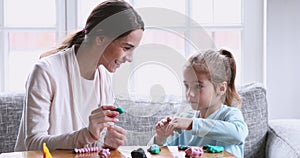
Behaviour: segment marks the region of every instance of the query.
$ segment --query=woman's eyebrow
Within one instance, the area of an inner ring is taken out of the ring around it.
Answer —
[[[190,83],[203,84],[205,82],[199,81],[194,81],[190,82]],[[183,81],[184,83],[188,83],[187,81]]]
[[[134,45],[130,43],[125,42],[122,44],[128,46],[132,48],[135,47]]]

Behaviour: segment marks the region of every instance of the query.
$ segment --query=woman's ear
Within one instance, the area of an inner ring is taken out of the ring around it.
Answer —
[[[226,93],[227,87],[227,82],[225,81],[221,83],[220,82],[218,89],[217,88],[217,93],[218,95],[222,95]]]
[[[104,40],[104,36],[97,36],[95,40],[96,40],[96,43],[98,46],[103,45]]]

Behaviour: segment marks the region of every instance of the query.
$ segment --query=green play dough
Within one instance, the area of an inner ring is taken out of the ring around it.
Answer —
[[[117,111],[121,114],[126,112],[125,111],[123,108],[119,107],[118,107],[114,110],[112,111]]]
[[[214,153],[223,152],[224,151],[224,147],[220,146],[217,146],[207,145],[202,148],[206,150],[210,153]]]

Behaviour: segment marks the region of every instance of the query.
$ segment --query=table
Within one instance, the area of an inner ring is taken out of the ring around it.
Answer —
[[[117,158],[131,158],[131,151],[135,150],[139,148],[143,148],[145,151],[148,158],[184,158],[185,156],[185,152],[183,151],[179,151],[177,146],[162,146],[161,148],[161,152],[157,155],[150,154],[147,150],[150,147],[144,146],[122,146],[116,150],[112,150],[110,156],[108,157]],[[72,150],[52,150],[54,151],[50,151],[53,157],[54,158],[99,158],[98,153],[96,152],[80,154],[74,154]],[[24,152],[18,152],[4,153],[0,154],[0,158],[42,158],[43,156],[43,152],[41,151],[26,151]],[[225,151],[221,153],[209,153],[205,152],[201,157],[202,158],[219,157],[230,158],[235,158],[235,156]]]

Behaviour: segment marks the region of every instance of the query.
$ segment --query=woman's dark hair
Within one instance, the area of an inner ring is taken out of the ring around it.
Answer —
[[[81,45],[85,40],[88,41],[94,38],[99,35],[105,36],[110,38],[114,40],[118,39],[127,35],[131,32],[135,30],[140,29],[144,30],[144,24],[141,18],[131,5],[126,2],[122,0],[108,0],[101,3],[94,8],[87,19],[85,26],[82,30],[78,31],[73,34],[69,35],[58,47],[52,50],[41,55],[41,58],[57,52],[66,48],[70,48],[74,45]]]

